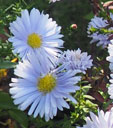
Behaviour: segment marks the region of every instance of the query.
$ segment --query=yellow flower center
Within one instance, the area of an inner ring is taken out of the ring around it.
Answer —
[[[35,33],[33,33],[29,35],[27,41],[28,45],[32,47],[33,48],[39,48],[41,46],[42,42],[42,41],[39,35]]]
[[[53,89],[56,85],[56,79],[50,74],[48,74],[42,78],[40,78],[37,84],[38,90],[41,92],[47,93],[52,91]]]

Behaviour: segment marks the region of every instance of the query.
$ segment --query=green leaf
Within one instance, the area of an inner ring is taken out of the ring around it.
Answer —
[[[95,104],[88,100],[86,100],[86,104],[93,107],[93,106],[97,106],[99,105]]]
[[[23,112],[19,110],[9,110],[8,112],[12,118],[18,122],[21,126],[23,128],[28,128],[28,119],[27,115]]]
[[[95,98],[89,95],[84,95],[83,97],[88,99],[95,100]]]
[[[88,86],[83,86],[82,89],[88,89],[92,88],[91,85],[86,85]]]
[[[21,124],[22,128],[27,128],[28,126],[28,121],[27,117],[24,112],[21,111],[17,109],[18,108],[14,105],[12,100],[9,94],[8,93],[0,92],[0,109],[6,109],[7,110],[8,108],[8,114],[9,112],[10,116]]]
[[[113,99],[107,102],[104,102],[104,110],[106,110],[113,101]]]
[[[4,61],[6,62],[0,62],[0,69],[5,69],[14,68],[15,67],[17,63],[13,63],[9,61]]]
[[[16,109],[16,106],[14,105],[12,100],[8,93],[0,92],[0,109]]]

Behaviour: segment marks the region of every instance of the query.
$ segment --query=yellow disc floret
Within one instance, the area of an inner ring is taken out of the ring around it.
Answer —
[[[41,92],[47,93],[52,91],[53,89],[56,85],[56,78],[51,75],[52,74],[48,74],[42,78],[40,78],[37,84],[38,90]]]
[[[41,39],[39,35],[35,33],[33,33],[29,35],[27,41],[28,45],[32,47],[33,48],[39,48],[40,47],[42,43]]]

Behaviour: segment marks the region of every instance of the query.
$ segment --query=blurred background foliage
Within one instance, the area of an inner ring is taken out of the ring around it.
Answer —
[[[97,106],[101,109],[107,110],[112,106],[111,102],[107,93],[107,86],[109,86],[108,81],[109,75],[108,62],[106,62],[106,56],[108,55],[107,50],[100,47],[98,47],[94,44],[89,44],[90,40],[87,36],[87,29],[88,23],[93,16],[92,6],[91,5],[90,0],[62,0],[59,2],[49,4],[49,0],[0,0],[0,128],[76,128],[76,126],[82,126],[85,122],[85,117],[88,116],[90,111],[97,113]],[[15,20],[17,16],[20,16],[21,9],[32,9],[33,7],[37,8],[41,11],[44,11],[44,13],[48,13],[58,24],[58,25],[62,26],[62,34],[64,35],[63,39],[65,42],[63,50],[70,49],[76,50],[79,48],[84,52],[86,51],[92,55],[93,63],[93,68],[87,71],[86,75],[83,75],[82,80],[79,84],[80,88],[81,88],[74,96],[78,102],[77,104],[70,103],[71,109],[67,110],[65,108],[63,112],[59,111],[56,117],[48,122],[46,122],[42,119],[38,117],[35,119],[32,117],[27,115],[27,111],[23,112],[18,110],[17,106],[14,105],[10,96],[8,92],[9,88],[8,84],[10,83],[10,80],[13,75],[13,70],[19,59],[18,55],[14,55],[12,52],[13,49],[11,43],[9,43],[7,39],[11,35],[8,28],[9,27],[9,23]],[[73,29],[70,25],[75,24],[77,25],[77,29]],[[100,0],[105,2],[108,0]]]

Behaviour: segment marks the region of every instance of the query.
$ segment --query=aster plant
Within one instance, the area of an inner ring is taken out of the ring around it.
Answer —
[[[42,0],[37,1],[32,4],[30,3],[34,2],[30,0],[19,1],[19,4],[13,5],[1,11],[4,18],[9,17],[10,25],[2,28],[5,32],[6,30],[5,37],[7,41],[4,44],[3,41],[0,42],[4,47],[0,46],[2,60],[10,60],[12,65],[8,63],[7,70],[5,68],[1,70],[1,61],[0,64],[1,76],[5,70],[6,73],[0,82],[7,77],[10,73],[11,79],[9,93],[8,99],[4,94],[1,93],[2,89],[0,88],[0,119],[5,110],[9,119],[11,115],[11,121],[9,120],[5,123],[0,122],[0,127],[3,125],[8,127],[22,127],[26,128],[31,127],[46,128],[74,128],[78,126],[83,126],[83,128],[113,128],[112,120],[113,116],[112,102],[113,96],[113,51],[113,14],[107,10],[106,13],[99,14],[99,12],[103,11],[99,5],[98,0],[91,0],[93,4],[98,5],[97,13],[95,15],[91,20],[88,26],[88,37],[92,38],[91,43],[97,43],[97,46],[101,46],[108,49],[109,56],[107,57],[107,62],[103,56],[107,54],[106,49],[97,50],[99,48],[94,49],[95,45],[90,45],[90,48],[85,45],[89,38],[82,38],[83,31],[85,28],[83,22],[81,22],[82,25],[79,24],[79,20],[74,15],[76,9],[77,13],[80,11],[78,7],[80,1],[76,1],[72,0],[72,3],[68,0],[60,2],[64,4],[68,1],[68,4],[64,6],[58,2],[58,6],[54,3],[61,0],[50,0],[44,5]],[[64,30],[61,33],[61,27],[57,25],[56,21],[49,17],[49,14],[45,14],[45,12],[50,13],[51,17],[55,14],[55,18]],[[34,5],[43,10],[48,6],[47,10],[41,12],[32,6]],[[71,12],[68,17],[63,17],[68,11]],[[6,56],[9,48],[11,58]],[[20,6],[23,1],[24,5],[22,8],[28,8],[21,10]],[[108,70],[108,60],[111,63]],[[2,63],[2,68],[7,64]],[[58,10],[64,8],[64,12]],[[9,15],[3,15],[6,11]],[[98,115],[94,114],[98,109]],[[16,119],[13,125],[12,119]],[[52,11],[53,7],[58,9]],[[69,7],[67,12],[65,7]],[[0,20],[0,26],[3,21]],[[64,24],[69,21],[70,24]],[[15,125],[16,120],[19,123]],[[87,50],[83,49],[84,45]],[[86,1],[82,7],[88,2]],[[86,11],[82,11],[83,15]],[[83,41],[83,45],[79,44]],[[0,87],[4,86],[0,83]],[[70,5],[75,8],[70,8]],[[85,21],[86,16],[83,16]],[[9,11],[11,7],[13,10]],[[65,41],[67,44],[63,45]],[[8,102],[10,98],[11,103]],[[25,120],[27,120],[27,126],[25,121]],[[51,3],[51,4],[46,6],[45,5]],[[81,31],[82,33],[76,34]],[[29,6],[25,6],[28,4],[29,2]],[[12,15],[13,12],[16,15]],[[10,31],[7,31],[8,27]],[[8,68],[10,65],[10,71]],[[31,9],[30,11],[26,9]],[[58,14],[60,18],[58,19]],[[10,47],[5,46],[10,45]],[[95,56],[97,54],[100,56]],[[69,19],[70,16],[71,22]],[[75,41],[75,44],[72,42]],[[106,52],[106,54],[102,54]]]

